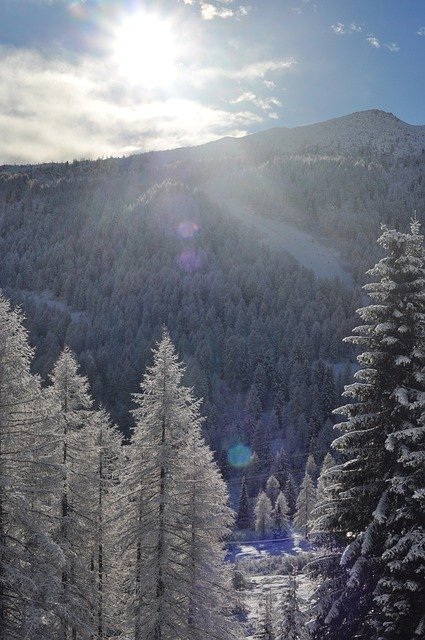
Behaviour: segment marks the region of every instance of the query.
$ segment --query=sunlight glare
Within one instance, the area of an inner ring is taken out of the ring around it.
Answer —
[[[176,45],[169,24],[155,15],[146,13],[139,13],[125,18],[117,31],[115,38],[114,49],[115,58],[121,72],[133,83],[138,83],[151,87],[164,87],[172,82],[176,71]]]

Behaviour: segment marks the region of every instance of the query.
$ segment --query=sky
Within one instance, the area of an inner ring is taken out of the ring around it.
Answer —
[[[312,123],[366,109],[383,109],[412,124],[425,124],[425,0],[36,0],[0,0],[0,163],[32,163],[128,155],[140,152],[200,144],[225,136],[239,136],[277,126],[292,127]]]

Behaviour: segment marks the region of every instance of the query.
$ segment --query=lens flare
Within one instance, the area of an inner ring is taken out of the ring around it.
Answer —
[[[230,448],[228,452],[228,461],[230,465],[236,468],[242,468],[246,466],[250,463],[252,456],[252,451],[250,447],[246,445],[242,444],[237,444]]]
[[[178,232],[181,237],[185,239],[191,239],[196,235],[199,230],[199,225],[191,221],[184,221],[179,224],[178,228]]]

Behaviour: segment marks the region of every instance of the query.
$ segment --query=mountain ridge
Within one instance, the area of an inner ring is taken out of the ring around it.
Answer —
[[[314,123],[292,127],[274,127],[239,137],[227,136],[198,145],[135,153],[128,156],[114,156],[106,158],[73,160],[75,162],[88,163],[92,162],[122,160],[135,157],[151,157],[156,159],[173,160],[184,154],[199,156],[209,155],[217,150],[224,151],[230,156],[254,149],[258,153],[272,150],[285,154],[310,153],[356,153],[369,149],[380,154],[393,154],[399,157],[425,152],[425,125],[415,125],[407,123],[392,113],[377,109],[368,109]],[[58,167],[68,165],[69,161],[34,164],[0,164],[0,171],[7,172],[38,168]]]

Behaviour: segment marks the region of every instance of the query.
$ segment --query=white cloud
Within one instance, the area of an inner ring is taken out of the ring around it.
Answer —
[[[269,89],[271,89],[276,88],[276,83],[274,81],[268,80],[264,80],[263,82],[264,86],[265,86]]]
[[[0,94],[0,129],[2,133],[0,162],[35,162],[68,160],[85,157],[92,158],[197,144],[226,135],[244,135],[252,124],[261,122],[262,118],[248,109],[233,111],[204,104],[194,99],[171,98],[163,99],[158,95],[147,96],[142,90],[128,87],[116,78],[104,61],[84,60],[72,64],[56,60],[48,60],[39,54],[31,51],[17,51],[0,47],[0,74],[2,90]]]
[[[400,51],[400,46],[396,43],[389,43],[385,45],[388,50],[392,52],[396,52]]]
[[[381,47],[380,41],[375,36],[371,35],[366,38],[366,39],[370,45],[374,48],[378,48],[377,49]]]
[[[338,35],[344,35],[347,33],[345,25],[342,23],[341,22],[331,25],[331,28],[334,33]]]
[[[258,108],[267,111],[272,109],[272,107],[281,106],[281,102],[275,97],[260,98],[250,91],[248,91],[241,94],[235,99],[229,102],[232,104],[247,103],[251,103]]]
[[[239,18],[247,16],[251,9],[251,6],[247,5],[241,5],[237,7],[229,7],[234,4],[234,0],[217,0],[214,2],[207,2],[203,0],[183,0],[184,4],[191,5],[199,4],[201,17],[203,20],[210,21],[216,18],[226,19],[233,18]]]
[[[425,27],[420,27],[417,31],[417,35],[421,36],[425,36]]]
[[[279,119],[279,117],[277,113],[275,112],[270,112],[268,115],[270,119],[275,119],[275,120]]]
[[[234,12],[232,9],[220,8],[211,4],[205,3],[201,5],[201,15],[202,19],[207,20],[211,20],[215,18],[220,18],[224,19],[234,17]]]
[[[335,34],[340,35],[346,35],[352,33],[357,33],[362,31],[362,26],[356,23],[351,23],[350,25],[346,25],[341,22],[331,25],[331,29]]]
[[[247,79],[264,78],[268,74],[266,73],[292,69],[296,64],[296,60],[293,58],[289,58],[285,60],[271,60],[261,61],[249,64],[237,71],[232,73],[232,77],[238,79]]]

